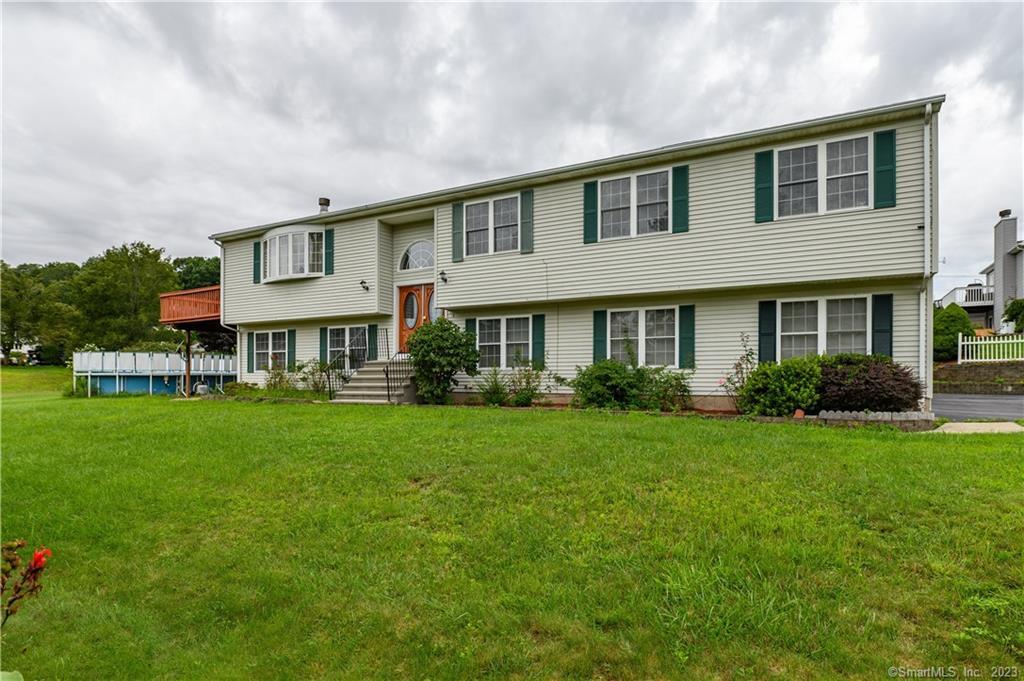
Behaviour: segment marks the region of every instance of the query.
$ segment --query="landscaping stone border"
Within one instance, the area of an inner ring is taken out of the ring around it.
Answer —
[[[934,426],[935,417],[933,412],[875,412],[841,411],[822,411],[813,419],[819,423],[831,426],[854,427],[868,425],[891,425],[908,432],[931,430]]]

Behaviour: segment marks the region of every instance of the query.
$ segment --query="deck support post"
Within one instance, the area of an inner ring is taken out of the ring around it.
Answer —
[[[186,333],[185,371],[185,397],[188,398],[191,396],[191,330],[187,328]]]

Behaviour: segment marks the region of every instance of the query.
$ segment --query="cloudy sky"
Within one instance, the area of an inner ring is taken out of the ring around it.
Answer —
[[[1022,212],[1022,101],[1024,22],[1021,4],[713,5],[345,5],[343,4],[3,4],[2,255],[8,262],[82,260],[113,244],[140,239],[164,247],[170,255],[215,254],[209,233],[316,212],[316,197],[329,196],[337,208],[719,134],[730,133],[939,93],[949,96],[940,116],[941,255],[945,260],[937,290],[969,278],[992,259],[991,229],[1000,208]]]

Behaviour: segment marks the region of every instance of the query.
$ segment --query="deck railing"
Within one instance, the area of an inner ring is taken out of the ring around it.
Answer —
[[[940,299],[939,304],[940,307],[945,307],[953,303],[963,306],[984,305],[991,305],[994,300],[994,286],[974,285],[972,286],[964,286],[953,289]]]
[[[160,324],[172,324],[176,322],[211,320],[218,320],[220,316],[220,285],[216,285],[207,287],[162,293],[160,295]]]
[[[1024,361],[1024,334],[1013,334],[997,336],[977,337],[965,337],[962,333],[958,335],[958,363],[972,363],[1018,361]]]

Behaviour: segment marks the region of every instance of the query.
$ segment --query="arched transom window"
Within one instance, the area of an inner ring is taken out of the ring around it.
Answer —
[[[403,255],[400,265],[400,270],[408,270],[434,267],[434,250],[432,242],[425,240],[420,240],[411,244]]]

